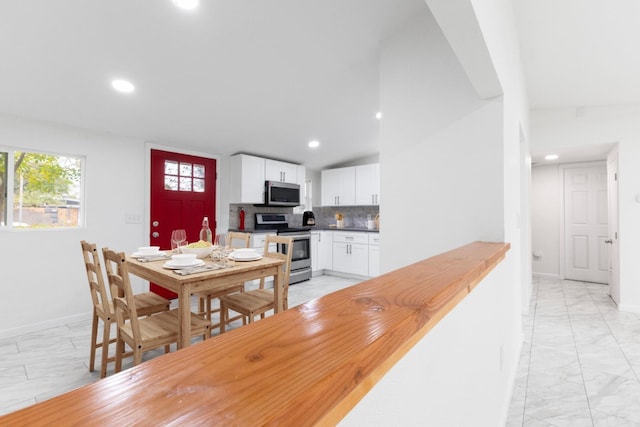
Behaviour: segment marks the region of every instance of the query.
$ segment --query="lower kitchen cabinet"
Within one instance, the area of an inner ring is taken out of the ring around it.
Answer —
[[[312,271],[320,271],[324,270],[365,277],[374,277],[380,275],[379,238],[379,233],[338,231],[323,231],[319,230],[311,232]]]
[[[311,249],[312,271],[327,270],[331,270],[333,262],[332,257],[332,235],[330,231],[317,231],[311,233]]]
[[[368,241],[368,237],[366,233],[333,232],[333,270],[346,273],[364,276],[368,276],[369,272],[368,266],[369,260]]]
[[[311,257],[311,264],[312,272],[318,271],[319,251],[319,232],[311,232],[311,245],[310,249]]]
[[[368,250],[368,245],[353,243],[337,243],[333,242],[333,270],[341,272],[363,276],[368,276],[368,259],[369,255]]]
[[[323,270],[331,270],[333,267],[333,258],[332,260],[333,245],[332,232],[328,231],[320,231],[319,233],[318,252],[319,256],[318,261],[318,269]]]
[[[369,257],[368,276],[373,277],[380,275],[380,256],[379,237],[379,233],[370,233],[369,236],[369,244],[368,248],[369,252]]]

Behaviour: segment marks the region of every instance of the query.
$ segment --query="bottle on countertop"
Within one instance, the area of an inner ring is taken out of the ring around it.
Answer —
[[[244,230],[245,228],[245,213],[244,209],[241,208],[239,212],[239,230]]]
[[[211,230],[209,226],[209,222],[208,217],[205,216],[202,223],[202,227],[200,231],[200,235],[199,236],[200,240],[212,243],[212,234]]]

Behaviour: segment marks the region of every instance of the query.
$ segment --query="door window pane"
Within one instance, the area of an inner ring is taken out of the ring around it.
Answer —
[[[205,178],[205,167],[206,166],[202,165],[195,164],[193,168],[193,177],[196,178]]]
[[[165,161],[165,175],[178,175],[178,162],[172,161]]]
[[[178,191],[178,177],[176,176],[171,176],[165,175],[164,180],[164,186],[165,190],[174,191]]]
[[[180,177],[180,186],[179,190],[182,191],[191,191],[192,189],[192,185],[191,178],[189,177]]]
[[[190,163],[181,162],[180,165],[180,176],[189,177],[193,176],[192,175],[192,164]]]
[[[204,192],[205,190],[205,183],[204,179],[193,178],[193,191],[196,192]]]
[[[194,164],[187,162],[167,161],[165,163],[165,184],[164,189],[170,191],[205,192],[205,177],[206,169],[204,165]]]

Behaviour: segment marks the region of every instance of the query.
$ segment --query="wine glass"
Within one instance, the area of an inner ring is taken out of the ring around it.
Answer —
[[[214,246],[217,248],[222,249],[226,246],[226,235],[224,234],[216,234],[214,242]]]
[[[181,246],[185,245],[186,241],[186,231],[183,229],[176,229],[178,230],[173,230],[171,236],[171,247],[172,251],[177,252],[179,252]]]

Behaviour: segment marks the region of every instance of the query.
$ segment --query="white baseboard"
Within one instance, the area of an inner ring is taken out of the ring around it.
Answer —
[[[618,305],[618,309],[621,311],[628,312],[636,313],[640,313],[640,306],[634,305],[629,305],[621,304],[623,305]]]
[[[533,277],[538,278],[558,279],[560,279],[560,275],[558,274],[545,273],[541,273],[533,272],[532,275]]]
[[[0,339],[10,338],[43,330],[78,322],[91,320],[92,312],[53,319],[42,322],[27,325],[17,328],[4,330],[0,330]]]
[[[324,275],[326,275],[348,279],[365,280],[371,279],[371,277],[358,275],[347,273],[330,270],[324,270]]]

